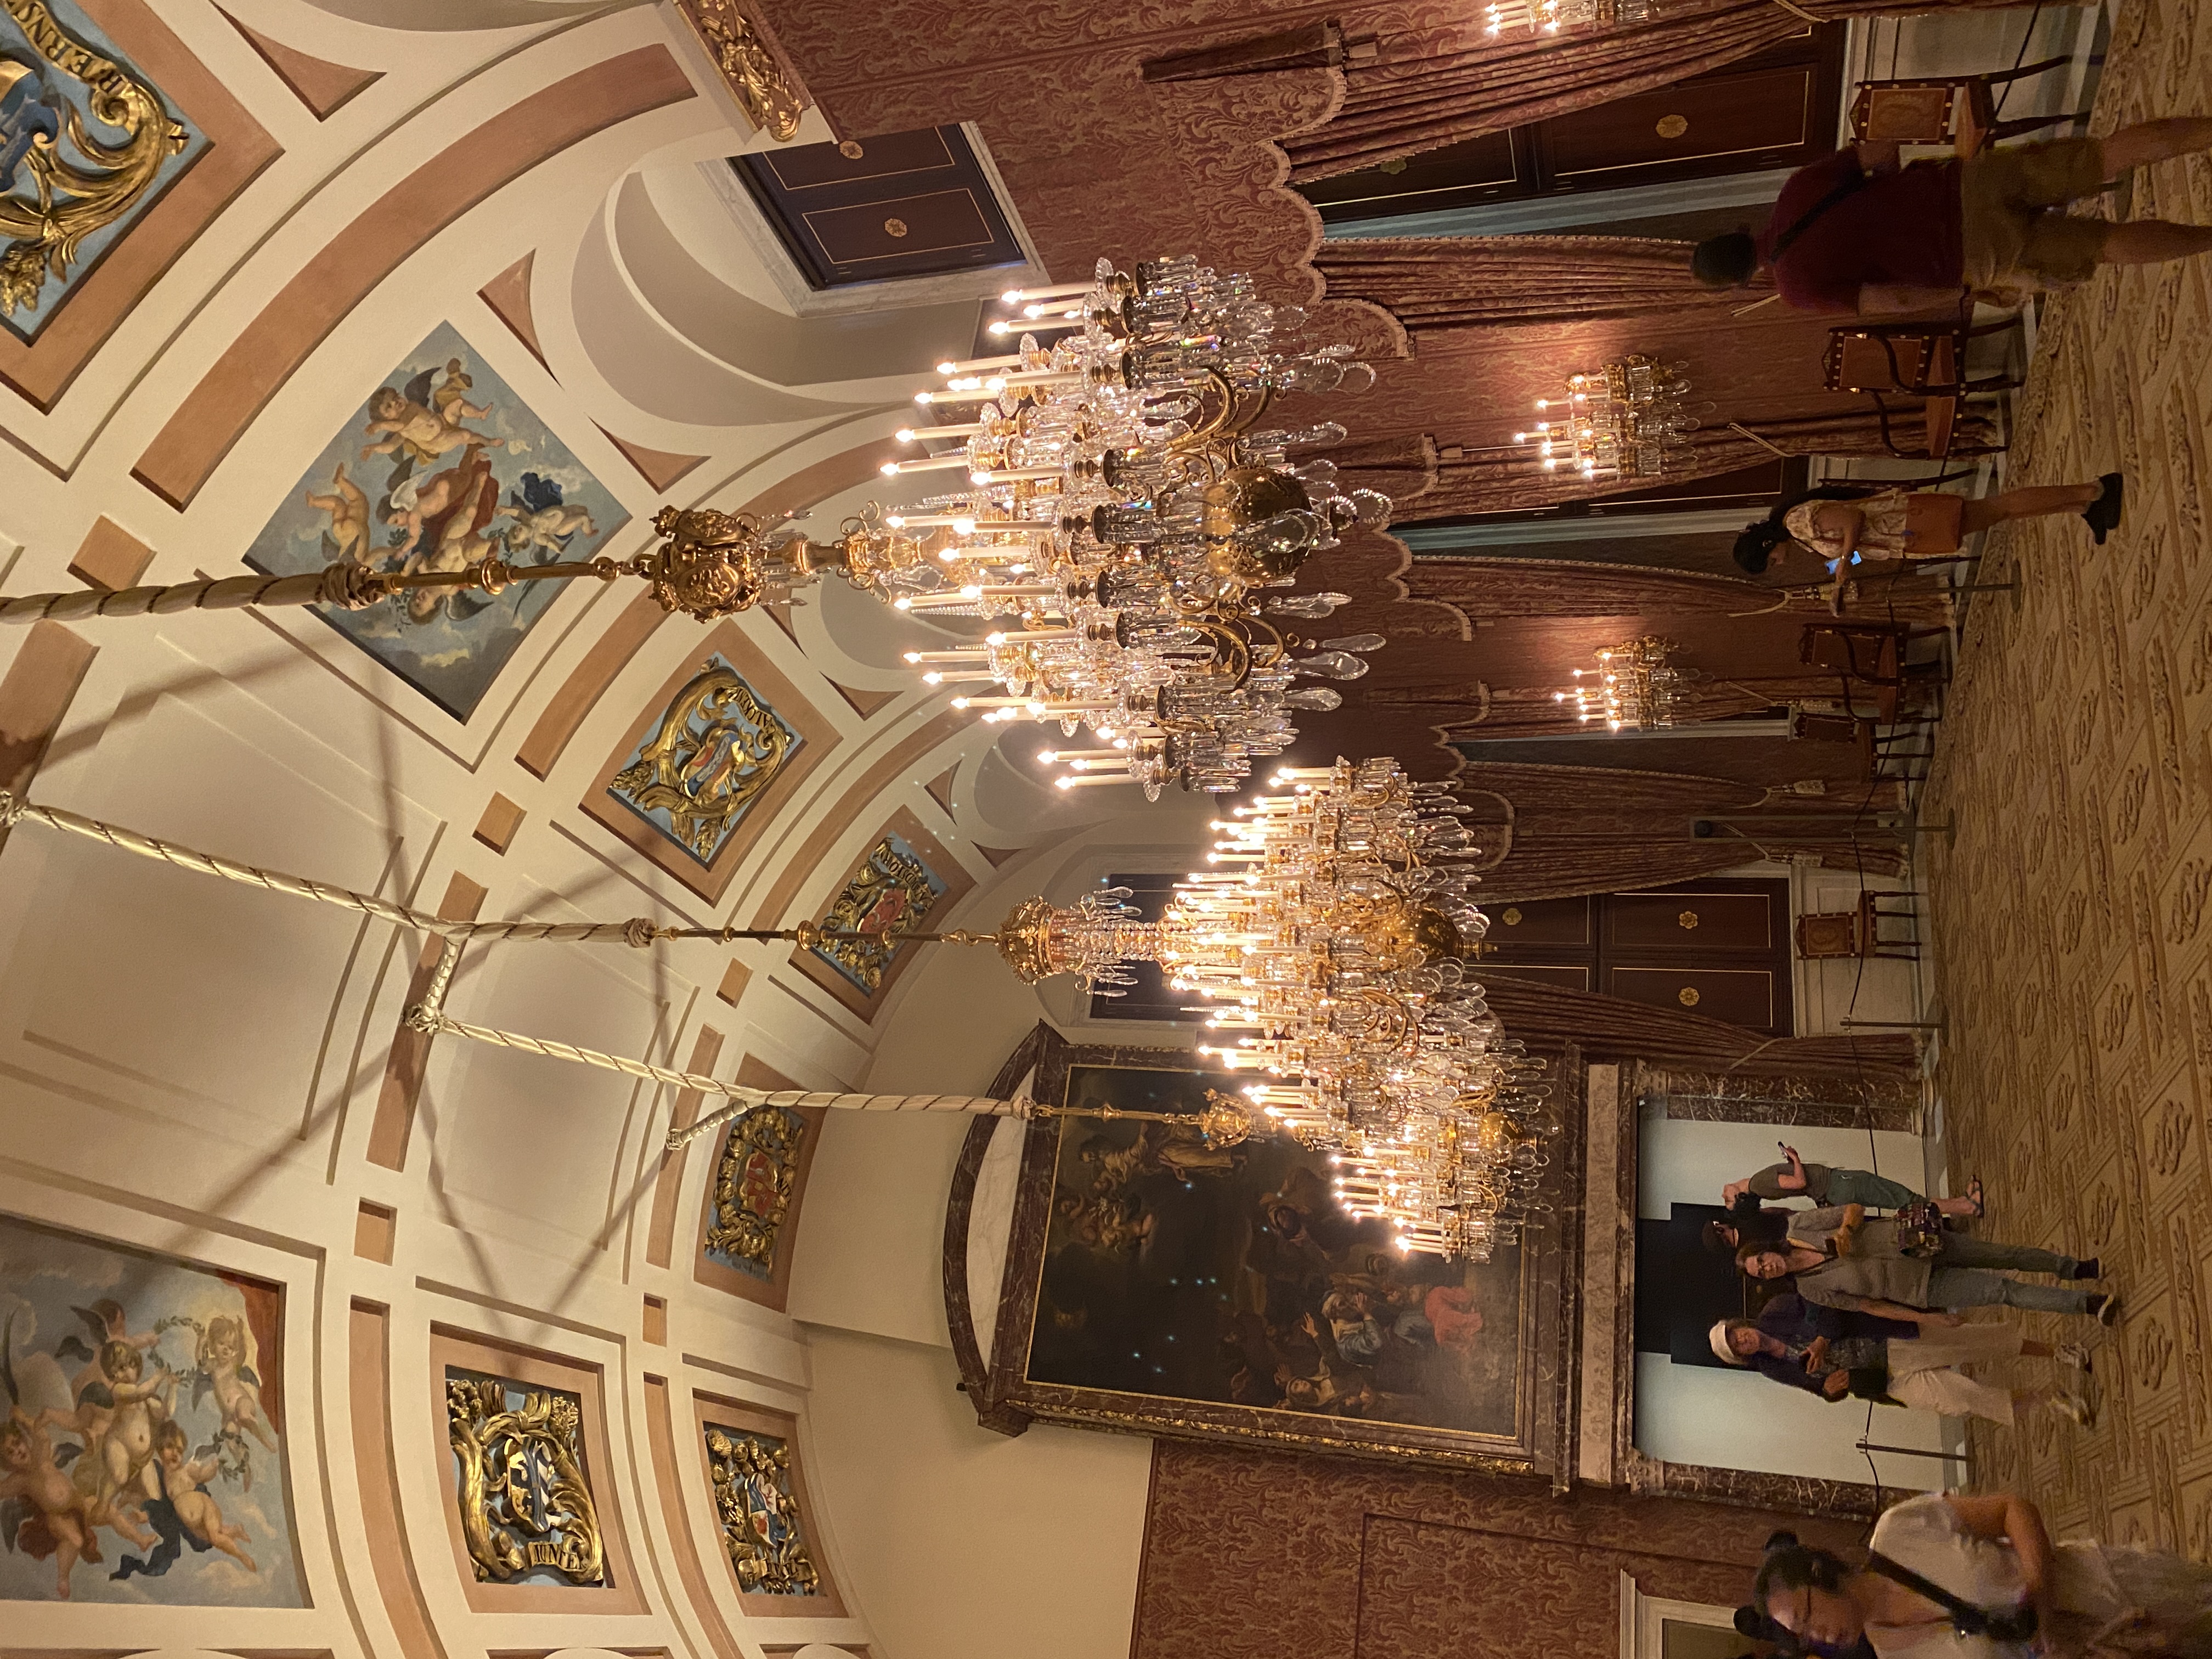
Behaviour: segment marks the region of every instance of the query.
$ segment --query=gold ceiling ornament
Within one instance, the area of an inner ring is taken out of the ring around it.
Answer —
[[[446,1383],[449,1442],[456,1461],[458,1507],[464,1539],[478,1582],[504,1583],[548,1571],[571,1585],[594,1586],[605,1583],[603,1539],[582,1467],[580,1403],[574,1395],[448,1369]]]
[[[663,712],[634,760],[610,781],[610,790],[641,813],[666,810],[674,837],[702,861],[708,860],[733,823],[769,785],[799,741],[795,732],[734,670],[710,659]]]
[[[705,1238],[706,1247],[755,1266],[764,1274],[773,1270],[777,1242],[786,1220],[799,1166],[805,1119],[786,1107],[755,1107],[744,1112],[726,1140],[710,1188],[710,1218]]]
[[[819,1594],[819,1573],[813,1563],[793,1485],[790,1443],[779,1437],[711,1426],[705,1432],[711,1482],[724,1548],[742,1591],[750,1594],[808,1595]]]
[[[9,239],[0,256],[0,316],[36,309],[46,283],[64,276],[86,239],[131,213],[158,180],[164,164],[184,149],[189,139],[153,87],[65,31],[43,0],[1,0],[33,50],[55,70],[87,88],[88,106],[99,122],[125,135],[113,144],[88,134],[78,113],[42,93],[36,68],[13,58],[0,58],[0,237]],[[30,187],[27,198],[8,189],[20,173]]]
[[[788,142],[797,136],[805,106],[754,28],[731,0],[690,0],[681,8],[714,59],[717,69],[750,122],[778,142]]]

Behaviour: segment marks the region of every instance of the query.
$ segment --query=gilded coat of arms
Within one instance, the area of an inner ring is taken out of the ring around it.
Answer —
[[[867,937],[824,939],[814,952],[866,995],[873,996],[880,988],[902,936],[922,927],[947,884],[930,870],[917,851],[896,833],[887,833],[876,845],[829,908],[820,925],[828,933],[864,934]]]
[[[819,1595],[819,1574],[811,1560],[793,1488],[789,1444],[785,1440],[762,1434],[708,1427],[705,1434],[715,1503],[724,1547],[742,1590],[750,1593],[800,1595]]]
[[[496,1377],[448,1368],[446,1384],[450,1444],[455,1459],[459,1507],[464,1539],[479,1583],[547,1582],[594,1587],[606,1583],[603,1540],[581,1462],[580,1403],[577,1396],[558,1389],[530,1388]]]
[[[47,0],[0,0],[0,318],[37,311],[49,283],[64,283],[101,234],[118,226],[144,204],[194,139],[171,115],[157,89],[130,67],[88,41],[82,25],[65,26]]]
[[[763,1105],[737,1119],[726,1138],[712,1188],[713,1213],[704,1243],[709,1254],[757,1278],[772,1274],[777,1242],[787,1213],[799,1170],[806,1120],[801,1114],[785,1107]]]
[[[787,761],[802,746],[803,739],[726,662],[715,656],[680,690],[609,787],[609,793],[653,823],[702,865],[709,866],[738,823]]]

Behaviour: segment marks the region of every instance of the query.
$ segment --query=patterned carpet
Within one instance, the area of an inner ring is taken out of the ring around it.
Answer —
[[[2127,526],[2101,550],[2069,520],[1996,535],[1982,580],[2021,576],[2020,594],[1982,593],[1969,617],[1924,817],[1957,816],[1956,841],[1929,849],[1940,1005],[1948,1022],[1938,1074],[1950,1121],[1952,1190],[1979,1173],[1990,1193],[1989,1236],[2102,1256],[2126,1307],[2122,1326],[2095,1349],[2103,1419],[2090,1433],[2046,1418],[2015,1436],[1977,1425],[1970,1438],[1977,1488],[2022,1487],[2044,1504],[2055,1534],[2157,1543],[2212,1560],[2212,1358],[2207,1336],[2212,1271],[2212,574],[2201,486],[2212,453],[2212,258],[2100,278],[2047,307],[2035,362],[2017,407],[2012,482],[2074,482],[2122,467],[2130,483]],[[2212,112],[2212,28],[2192,0],[2124,0],[2097,103],[2096,131],[2150,116]],[[2128,216],[2212,222],[2212,161],[2196,156],[2136,178]],[[2056,1334],[2060,1321],[2033,1318],[2037,1334]]]

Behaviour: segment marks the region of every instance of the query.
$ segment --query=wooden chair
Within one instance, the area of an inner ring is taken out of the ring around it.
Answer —
[[[1865,958],[1917,959],[1917,908],[1910,902],[1902,909],[1883,909],[1883,901],[1916,901],[1918,896],[1906,890],[1866,890],[1855,910],[1832,913],[1805,913],[1794,924],[1794,941],[1798,957],[1804,960]],[[1882,924],[1910,923],[1913,936],[1908,939],[1886,939],[1880,933]]]
[[[1865,774],[1869,781],[1917,781],[1926,776],[1926,764],[1934,758],[1932,740],[1926,748],[1917,746],[1931,736],[1928,727],[1917,724],[1907,729],[1878,736],[1875,721],[1850,714],[1823,714],[1798,710],[1790,716],[1790,734],[1792,738],[1808,741],[1853,744]],[[1912,745],[1900,750],[1899,744]]]
[[[1856,912],[1800,914],[1794,925],[1795,945],[1798,957],[1804,960],[1850,958],[1858,955]]]
[[[1917,959],[1917,894],[1907,890],[1863,890],[1856,915],[1857,951],[1863,957]],[[1902,940],[1884,939],[1879,931],[1884,922],[1906,924],[1911,937]],[[1883,909],[1883,901],[1906,900],[1901,909]]]
[[[1988,324],[1972,325],[1967,321],[1842,325],[1831,329],[1823,360],[1824,384],[1828,391],[1871,395],[1887,448],[1899,458],[1918,453],[1940,460],[1954,454],[1992,453],[2001,446],[1958,447],[1958,418],[1961,404],[1968,397],[2015,389],[2022,381],[2007,374],[1968,380],[1964,371],[1969,341],[2021,326],[2018,315]],[[1917,452],[1900,447],[1892,427],[1892,412],[1884,397],[1897,394],[1920,399],[1926,423],[1924,438]]]
[[[1954,144],[1960,157],[1970,155],[2002,139],[2060,123],[2087,119],[2086,112],[2032,116],[2007,120],[1997,118],[1991,88],[2069,65],[2071,58],[2057,57],[2008,71],[1968,76],[1870,81],[1862,83],[1850,113],[1855,139],[1907,144]]]
[[[1905,661],[1905,649],[1913,639],[1948,632],[1943,627],[1913,628],[1908,625],[1863,622],[1808,623],[1801,635],[1800,659],[1805,665],[1835,672],[1843,682],[1847,698],[1861,685],[1871,687],[1876,695],[1873,719],[1883,724],[1894,724],[1901,710],[1903,692],[1908,685],[1940,683],[1947,672],[1942,662],[1913,664]]]

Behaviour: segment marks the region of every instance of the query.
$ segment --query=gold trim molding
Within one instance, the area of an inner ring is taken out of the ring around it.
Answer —
[[[781,143],[796,137],[807,100],[785,72],[757,29],[741,13],[732,0],[684,0],[679,7],[748,120]]]

